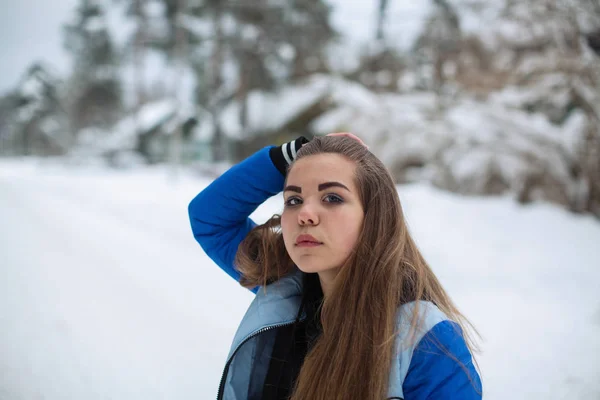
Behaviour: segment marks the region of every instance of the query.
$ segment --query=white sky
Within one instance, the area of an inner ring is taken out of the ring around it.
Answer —
[[[62,74],[68,69],[68,57],[62,49],[62,34],[61,25],[69,18],[69,14],[74,8],[77,0],[60,0],[56,1],[40,0],[4,0],[2,4],[2,12],[0,12],[0,48],[2,61],[0,65],[0,93],[3,93],[15,86],[22,75],[30,64],[37,60],[45,62]]]

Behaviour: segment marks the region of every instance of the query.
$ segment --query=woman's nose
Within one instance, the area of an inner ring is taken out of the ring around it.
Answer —
[[[298,221],[299,225],[316,225],[319,223],[319,219],[317,213],[309,207],[305,207],[299,212],[298,217]]]

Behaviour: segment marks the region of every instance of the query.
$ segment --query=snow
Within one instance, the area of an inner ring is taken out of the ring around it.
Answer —
[[[564,132],[565,132],[563,140],[565,147],[573,157],[576,157],[579,150],[578,146],[585,141],[585,131],[588,121],[583,111],[574,111],[564,124]]]
[[[175,113],[175,108],[176,104],[171,100],[163,100],[153,103],[149,103],[141,108],[138,114],[138,122],[142,130],[148,130],[155,126],[162,121],[171,117],[171,115]]]
[[[210,180],[182,171],[176,184],[168,180],[167,169],[145,167],[124,172],[89,166],[71,170],[52,160],[4,159],[0,162],[0,361],[0,398],[21,399],[213,399],[233,334],[252,296],[217,268],[193,239],[187,215],[187,204]],[[471,319],[484,338],[480,359],[486,399],[544,400],[589,399],[600,397],[600,268],[600,224],[590,216],[574,215],[548,204],[523,207],[506,198],[468,198],[439,191],[424,185],[398,186],[409,227],[429,263],[460,309]],[[280,211],[282,200],[278,195],[261,206],[253,216],[259,222]]]
[[[132,37],[136,26],[136,21],[131,18],[127,18],[126,13],[127,3],[114,2],[110,3],[105,0],[99,2],[102,4],[104,12],[103,18],[109,34],[117,49],[118,48],[123,48]]]
[[[332,7],[331,21],[334,28],[343,34],[347,42],[360,45],[375,41],[378,2],[330,0],[328,2]],[[414,3],[402,1],[389,1],[388,10],[384,26],[387,42],[395,48],[407,51],[421,32],[425,20],[431,10],[431,5],[427,2],[420,2]]]
[[[187,202],[210,181],[184,172],[177,184],[168,182],[166,170],[136,168],[119,172],[88,163],[74,171],[49,160],[0,160],[0,399],[213,398],[228,348],[236,327],[252,296],[217,269],[192,239],[186,212]],[[507,197],[488,199],[460,197],[417,184],[399,187],[408,220],[418,243],[447,289],[484,336],[482,362],[486,399],[588,399],[600,397],[600,314],[599,223],[589,216],[576,216],[544,203],[522,208]],[[547,169],[571,198],[585,199],[586,185],[568,178],[569,160],[561,156],[562,149],[573,158],[579,150],[589,120],[581,111],[572,112],[560,127],[541,114],[520,111],[533,103],[560,110],[567,106],[571,83],[600,117],[597,95],[582,81],[569,82],[558,74],[549,74],[530,88],[508,86],[481,103],[463,95],[441,109],[433,93],[380,95],[342,79],[314,76],[309,82],[271,94],[252,92],[248,99],[249,130],[268,131],[277,129],[316,101],[329,95],[336,106],[313,123],[316,132],[355,131],[388,166],[412,161],[427,164],[423,171],[413,171],[411,180],[426,179],[436,182],[449,172],[461,187],[479,193],[492,167],[514,188],[535,168]],[[26,0],[5,9],[5,66],[0,91],[17,82],[15,72],[39,57],[67,73],[66,55],[60,48],[60,23],[73,15],[74,0],[55,7]],[[171,93],[178,98],[147,104],[136,118],[144,129],[188,110],[193,102],[194,80],[190,70],[181,71],[155,50],[143,53],[142,71],[134,70],[131,57],[121,66],[126,104],[133,104],[138,73],[149,93]],[[331,0],[333,25],[343,35],[328,54],[336,70],[352,69],[361,54],[382,48],[374,42],[377,2]],[[500,17],[501,3],[472,0],[449,0],[460,9],[462,32],[482,38],[487,47],[502,39],[520,45],[548,32],[546,24],[532,26]],[[408,51],[432,10],[431,2],[390,2],[385,26],[387,45]],[[136,137],[133,117],[127,117],[110,132],[91,129],[81,134],[82,141],[99,147],[94,151],[133,149]],[[109,8],[105,23],[119,48],[131,38],[136,22],[123,17],[123,4]],[[232,102],[221,116],[226,136],[242,138],[238,103]],[[211,118],[201,112],[195,139],[206,140],[212,133]],[[277,197],[256,212],[257,221],[279,211],[281,201]],[[557,62],[541,56],[520,64],[520,72]],[[16,87],[37,99],[41,85],[33,78]],[[406,91],[417,88],[420,77],[410,71],[400,79]],[[224,66],[228,89],[237,82],[238,71],[230,63]],[[120,164],[138,165],[131,153],[122,152]],[[223,167],[197,166],[196,170],[217,174]],[[35,102],[19,112],[26,118],[39,105]],[[206,30],[207,26],[187,18],[181,22]],[[152,36],[164,34],[165,26],[153,25]],[[53,132],[56,121],[47,119],[43,128]],[[152,1],[152,15],[162,10]],[[249,38],[256,33],[243,29],[242,34]]]
[[[99,16],[95,16],[97,17],[92,17],[87,21],[86,26],[85,28],[91,33],[100,32],[106,30],[106,24],[103,17]]]
[[[428,2],[389,1],[387,13],[383,27],[385,38],[384,43],[376,43],[376,26],[378,15],[378,2],[330,0],[326,1],[333,7],[330,19],[333,28],[342,35],[330,44],[327,54],[328,63],[334,71],[349,72],[358,67],[361,56],[370,52],[380,50],[382,44],[403,52],[409,51],[414,42],[422,31],[424,22],[432,8]]]
[[[43,81],[37,76],[29,76],[20,87],[20,94],[24,97],[38,99],[42,97],[43,87]]]
[[[312,77],[305,82],[292,86],[287,86],[278,91],[271,93],[255,90],[250,92],[247,99],[248,125],[244,130],[239,120],[240,106],[239,101],[233,101],[226,106],[221,115],[221,128],[226,136],[239,139],[243,138],[245,133],[250,132],[259,134],[276,130],[314,104],[330,92],[331,80],[324,76],[316,76]],[[213,133],[211,118],[203,118],[195,131],[196,139],[209,139]]]
[[[502,15],[502,10],[505,5],[503,2],[491,2],[483,0],[480,1],[476,0],[450,0],[450,2],[460,14],[460,25],[461,29],[464,33],[478,35],[486,35],[490,25],[498,22],[498,20]]]
[[[79,147],[73,150],[74,153],[97,153],[109,151],[122,151],[133,150],[137,144],[137,132],[146,132],[155,127],[172,119],[177,113],[176,102],[170,99],[166,99],[147,104],[141,107],[136,116],[130,115],[124,118],[109,132],[93,128],[87,128],[80,133],[79,142]]]
[[[215,29],[212,23],[208,20],[196,17],[189,15],[182,15],[181,20],[182,26],[184,27],[194,34],[200,37],[205,38],[211,38],[214,34]]]

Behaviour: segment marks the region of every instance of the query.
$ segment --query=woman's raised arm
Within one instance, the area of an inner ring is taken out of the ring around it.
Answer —
[[[256,224],[248,217],[257,207],[270,197],[279,193],[282,189],[287,166],[295,159],[296,152],[307,140],[302,137],[281,146],[264,148],[240,163],[234,166],[214,181],[202,191],[190,202],[188,209],[191,226],[194,236],[205,252],[220,268],[238,282],[241,274],[234,268],[234,260],[239,244]]]

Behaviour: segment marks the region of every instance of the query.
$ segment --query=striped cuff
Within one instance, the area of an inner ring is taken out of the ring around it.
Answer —
[[[296,159],[297,151],[305,144],[310,141],[303,136],[302,136],[290,142],[277,147],[272,147],[269,152],[270,157],[273,163],[283,176],[286,176],[288,166]]]

